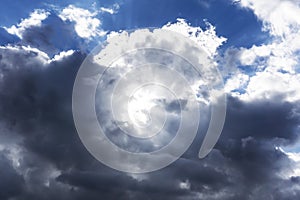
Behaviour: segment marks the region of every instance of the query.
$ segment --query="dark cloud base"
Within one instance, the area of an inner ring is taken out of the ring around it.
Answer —
[[[275,100],[245,103],[232,97],[228,97],[228,108],[225,126],[221,137],[215,148],[204,160],[197,160],[197,153],[199,141],[195,142],[184,156],[168,167],[159,171],[142,175],[135,175],[118,172],[102,165],[89,154],[79,140],[73,122],[71,108],[71,98],[73,83],[78,69],[85,56],[78,52],[61,60],[46,65],[38,59],[40,54],[23,50],[5,50],[1,51],[0,67],[2,76],[0,87],[0,118],[3,131],[0,135],[16,143],[19,149],[19,166],[14,166],[12,157],[14,149],[8,145],[0,153],[0,199],[140,199],[243,199],[247,200],[258,199],[296,199],[300,197],[299,183],[300,177],[283,178],[280,174],[288,172],[293,163],[285,154],[276,147],[292,144],[298,139],[297,128],[300,124],[298,118],[294,115],[297,105],[289,103],[279,103]]]

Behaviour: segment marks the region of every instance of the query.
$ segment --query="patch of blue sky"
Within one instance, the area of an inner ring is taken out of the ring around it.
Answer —
[[[246,92],[247,91],[243,88],[237,88],[239,89],[235,89],[230,92],[235,93],[239,93],[241,96],[241,94],[245,94]]]
[[[294,54],[297,58],[297,64],[295,66],[295,72],[300,74],[300,50],[296,51]]]

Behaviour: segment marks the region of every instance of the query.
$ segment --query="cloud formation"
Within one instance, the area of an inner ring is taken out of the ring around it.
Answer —
[[[300,168],[297,163],[298,155],[286,151],[280,148],[295,144],[299,136],[299,100],[296,85],[299,78],[294,64],[286,63],[288,73],[281,71],[277,61],[272,63],[272,55],[276,58],[295,59],[296,40],[281,39],[281,29],[273,29],[278,36],[271,43],[246,49],[231,49],[227,51],[227,63],[248,65],[254,74],[246,73],[241,68],[236,77],[228,79],[227,86],[233,91],[236,84],[240,90],[245,89],[253,98],[242,99],[240,93],[236,95],[232,92],[228,100],[227,117],[223,133],[215,149],[203,161],[197,158],[201,134],[184,155],[173,164],[160,171],[140,175],[121,173],[104,166],[91,156],[84,147],[79,139],[73,122],[71,108],[71,96],[75,77],[79,67],[86,55],[85,51],[79,51],[71,45],[61,46],[60,42],[40,42],[52,34],[47,30],[56,30],[54,24],[66,28],[65,34],[59,34],[63,39],[78,40],[73,33],[81,38],[74,26],[66,23],[68,17],[76,24],[77,17],[73,5],[66,15],[66,22],[52,13],[37,26],[16,26],[22,32],[22,41],[18,45],[13,44],[0,47],[0,170],[0,199],[73,199],[187,199],[204,199],[225,200],[240,199],[251,200],[266,199],[285,200],[300,198],[299,173],[294,173]],[[213,54],[217,53],[216,48],[225,41],[215,32],[210,32],[212,37],[204,37],[213,44],[209,50]],[[206,33],[198,28],[181,21],[182,27],[187,27],[181,32],[185,34],[192,30],[191,36]],[[92,12],[88,13],[84,11],[92,23],[96,24]],[[250,90],[249,81],[256,82],[255,91]],[[292,53],[287,51],[287,44],[291,44]],[[284,82],[274,89],[274,82]],[[273,79],[270,85],[262,83]],[[280,91],[281,87],[291,92]],[[259,5],[253,1],[250,5]],[[93,36],[91,32],[84,36]],[[172,111],[174,105],[169,105]],[[38,38],[30,41],[29,38]],[[280,92],[276,93],[277,87]],[[174,26],[178,27],[178,22]],[[70,38],[68,33],[72,33]]]

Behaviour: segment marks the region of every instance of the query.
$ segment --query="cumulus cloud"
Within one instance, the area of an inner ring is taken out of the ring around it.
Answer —
[[[69,6],[63,9],[59,16],[62,20],[67,21],[67,20],[74,23],[75,30],[79,37],[86,38],[86,39],[97,36],[102,36],[106,33],[100,29],[101,21],[96,17],[95,16],[99,13],[95,12],[91,12],[88,10],[81,8],[76,7],[72,5],[69,5]]]
[[[233,74],[232,79],[236,79],[236,76],[250,76],[246,85],[243,81],[235,81],[236,87],[232,85],[234,81],[229,78],[226,87],[233,89],[231,91],[244,100],[251,101],[257,99],[270,99],[276,96],[283,101],[297,101],[300,99],[299,80],[299,66],[298,64],[300,59],[299,55],[300,45],[300,23],[299,19],[300,7],[298,1],[267,1],[243,0],[237,2],[241,7],[247,9],[251,9],[263,23],[263,30],[269,31],[271,39],[267,42],[260,45],[254,45],[250,48],[243,48],[232,50],[230,48],[225,56],[225,64],[234,65],[236,71]],[[242,87],[244,88],[243,92],[237,93],[235,90]],[[242,70],[236,66],[244,66]]]

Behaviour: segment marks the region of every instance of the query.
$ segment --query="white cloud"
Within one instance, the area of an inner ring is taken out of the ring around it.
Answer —
[[[183,19],[178,18],[176,23],[169,23],[163,26],[162,29],[170,30],[181,34],[189,38],[195,42],[207,52],[211,57],[217,54],[217,48],[223,44],[227,39],[221,36],[217,36],[215,29],[215,27],[208,22],[206,22],[207,28],[204,32],[200,27],[194,27],[189,24]]]
[[[10,46],[0,46],[0,52],[6,52],[2,54],[2,58],[1,62],[6,66],[10,68],[12,68],[16,67],[16,63],[11,62],[11,60],[16,60],[14,57],[17,55],[24,55],[24,57],[33,57],[36,59],[31,59],[23,60],[23,62],[27,62],[22,64],[26,65],[25,64],[29,66],[31,61],[35,62],[37,61],[46,64],[49,59],[50,59],[46,53],[36,48],[33,48],[29,46],[12,46],[8,45]]]
[[[289,158],[296,162],[300,162],[300,153],[289,152],[285,152],[288,156]],[[300,175],[300,168],[299,170],[299,177]]]
[[[16,35],[20,38],[22,38],[22,36],[25,30],[31,27],[37,26],[41,26],[42,21],[46,19],[50,13],[44,10],[40,9],[37,9],[33,11],[35,12],[30,13],[30,14],[29,18],[23,19],[22,19],[20,23],[16,25],[14,25],[8,28],[6,27],[4,27],[8,33],[15,35]]]
[[[78,36],[85,38],[89,38],[97,36],[102,36],[106,34],[105,30],[104,32],[100,27],[102,22],[96,17],[100,11],[98,12],[92,12],[88,10],[81,8],[76,7],[72,5],[70,5],[59,12],[59,17],[64,21],[69,21],[75,23],[74,28]],[[11,27],[4,27],[8,33],[15,35],[22,39],[22,36],[26,29],[33,27],[37,27],[41,26],[43,21],[50,15],[50,12],[46,11],[42,9],[37,9],[33,11],[35,12],[30,13],[29,17],[25,19],[22,19],[20,23],[16,25],[12,25]],[[102,7],[100,12],[106,12],[111,14],[115,14],[119,8],[119,4],[115,4],[110,8],[106,8]]]
[[[63,51],[58,54],[53,56],[52,58],[50,57],[44,52],[36,48],[35,48],[28,46],[14,46],[8,45],[10,46],[0,46],[0,52],[5,52],[2,56],[1,62],[7,67],[12,68],[19,66],[20,65],[12,62],[10,61],[17,55],[24,55],[24,57],[32,57],[32,59],[30,59],[22,60],[23,64],[25,64],[29,66],[31,62],[36,63],[34,62],[38,62],[45,66],[50,63],[55,61],[59,61],[66,57],[71,56],[75,51],[73,50]],[[1,79],[1,71],[0,73],[0,81]]]
[[[242,65],[252,65],[257,57],[265,57],[270,56],[272,50],[272,46],[268,45],[257,46],[255,45],[248,49],[241,49],[241,53],[240,60]]]
[[[120,7],[119,4],[115,4],[110,8],[102,7],[100,8],[101,12],[105,12],[111,14],[116,14],[118,11]]]
[[[292,102],[300,100],[300,93],[299,89],[300,81],[300,74],[293,75],[286,73],[266,71],[256,73],[256,75],[250,78],[249,83],[246,88],[247,93],[240,95],[241,99],[245,100],[266,99],[272,99],[276,98],[278,101],[282,100]]]
[[[225,88],[225,92],[229,92],[233,90],[243,89],[246,84],[247,84],[249,80],[249,76],[247,74],[243,74],[241,73],[239,74],[238,74],[231,78],[226,82]]]
[[[240,5],[246,8],[250,8],[259,19],[263,21],[265,30],[270,31],[271,35],[280,36],[288,35],[292,33],[294,29],[299,29],[300,20],[299,16],[300,10],[300,1],[298,0],[244,0],[240,0]]]
[[[216,34],[214,28],[210,27],[208,31],[203,31],[199,28],[190,26],[184,20],[174,24],[170,23],[162,28],[150,29],[141,29],[131,32],[123,31],[119,33],[115,32],[108,36],[105,47],[91,55],[90,59],[82,65],[81,70],[92,65],[100,74],[84,77],[84,84],[96,85],[99,79],[100,87],[95,87],[96,101],[102,103],[95,106],[97,114],[106,114],[106,119],[101,122],[101,128],[103,132],[119,129],[136,137],[146,138],[151,137],[149,140],[145,140],[135,149],[130,144],[130,138],[118,136],[111,138],[127,150],[138,152],[146,150],[156,150],[173,140],[178,147],[177,151],[185,145],[176,141],[173,137],[178,131],[172,128],[178,125],[185,126],[185,120],[193,118],[193,122],[188,121],[187,129],[190,134],[184,136],[186,143],[198,130],[199,104],[197,97],[207,100],[213,106],[220,102],[215,110],[219,111],[211,114],[213,121],[218,121],[214,127],[214,131],[219,129],[222,125],[222,116],[225,112],[223,98],[220,94],[217,87],[221,80],[216,73],[214,60],[210,59],[225,39],[220,39]],[[117,166],[113,162],[111,166],[121,170],[125,169],[137,171],[142,169],[138,160],[132,158],[130,164],[126,160]],[[158,164],[162,166],[167,161],[175,158],[176,153],[166,153],[162,156],[157,156],[159,162],[152,162],[147,166],[147,170]],[[206,41],[211,41],[215,45],[209,55],[199,46],[204,45]],[[150,100],[149,105],[137,104],[143,103],[146,97]],[[183,182],[180,187],[188,189],[188,183]],[[181,34],[174,33],[177,29],[173,25],[180,28]],[[143,122],[140,113],[147,116]],[[104,141],[100,133],[99,141]],[[211,145],[206,145],[208,152]],[[188,33],[194,30],[194,35]],[[94,129],[90,126],[88,132]],[[75,94],[78,87],[74,87]],[[209,140],[213,144],[214,138]],[[204,83],[198,83],[199,79]],[[214,117],[217,112],[218,118]],[[175,31],[169,30],[173,27]],[[194,38],[194,43],[190,38]],[[105,70],[105,75],[101,75]],[[112,94],[114,98],[110,100]],[[130,101],[134,101],[132,106]],[[219,40],[219,44],[215,43]],[[213,135],[217,137],[217,133]],[[191,90],[197,88],[198,90]]]
[[[291,102],[300,100],[300,91],[299,87],[300,83],[300,76],[297,72],[299,69],[299,62],[300,58],[299,54],[300,48],[300,12],[299,1],[262,0],[242,0],[238,2],[242,7],[251,9],[263,23],[263,30],[268,31],[273,38],[267,43],[258,46],[254,45],[250,49],[240,48],[236,54],[238,60],[240,64],[248,67],[250,71],[254,71],[254,74],[249,77],[248,84],[244,85],[242,81],[235,81],[240,73],[247,75],[247,69],[244,73],[239,70],[235,71],[234,75],[227,81],[226,86],[232,91],[241,87],[244,87],[246,94],[237,95],[244,100],[267,99],[276,97],[278,100],[289,101]]]
[[[56,55],[54,55],[54,57],[47,62],[59,61],[66,57],[67,57],[71,55],[76,51],[72,50],[69,50],[67,51],[63,51]]]
[[[104,31],[100,29],[101,21],[95,17],[98,13],[96,12],[91,12],[88,10],[76,7],[72,5],[69,5],[69,6],[63,9],[59,16],[62,20],[67,21],[74,22],[75,24],[75,30],[78,35],[79,36],[83,38],[89,38],[97,36],[102,36],[106,33]]]
[[[109,13],[110,14],[114,14],[115,12],[113,9],[109,8],[102,7],[99,9],[103,12]]]
[[[179,184],[179,188],[185,190],[190,190],[191,185],[189,181],[190,180],[185,180],[187,181],[181,182]]]
[[[292,152],[287,151],[283,149],[280,147],[275,147],[276,149],[277,150],[283,153],[291,160],[292,164],[289,169],[284,169],[282,173],[280,175],[284,178],[288,179],[292,177],[295,177],[300,176],[300,153]]]

